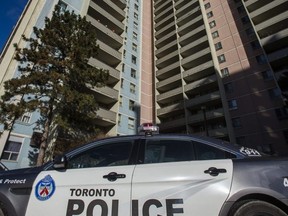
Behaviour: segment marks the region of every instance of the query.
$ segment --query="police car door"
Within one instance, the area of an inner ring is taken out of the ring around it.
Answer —
[[[209,146],[199,145],[197,150],[198,156],[193,153],[195,143],[184,139],[170,139],[151,137],[142,142],[145,146],[143,164],[137,165],[133,176],[132,185],[132,216],[148,216],[152,215],[173,216],[189,216],[193,215],[202,216],[217,216],[228,195],[232,177],[232,161],[229,159],[224,159],[228,156],[222,151]]]
[[[26,214],[28,216],[72,216],[80,215],[91,216],[95,215],[104,216],[113,216],[130,215],[131,195],[131,180],[135,165],[129,165],[129,160],[133,147],[133,140],[128,140],[124,141],[120,139],[119,140],[103,144],[86,150],[73,156],[68,160],[67,169],[63,170],[54,170],[41,172],[35,181]]]

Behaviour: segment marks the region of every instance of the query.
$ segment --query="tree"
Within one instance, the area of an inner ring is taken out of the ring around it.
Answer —
[[[63,12],[56,5],[52,18],[45,18],[45,25],[43,29],[33,27],[34,36],[30,38],[23,36],[23,40],[28,44],[26,48],[20,48],[15,44],[16,52],[15,58],[19,63],[19,76],[5,82],[5,94],[1,97],[0,106],[1,111],[0,118],[0,122],[4,125],[5,129],[10,129],[14,120],[20,117],[23,113],[38,111],[41,117],[37,123],[38,128],[42,129],[42,133],[37,161],[38,166],[43,164],[45,153],[48,143],[48,139],[51,128],[56,126],[71,134],[83,134],[98,132],[95,123],[98,107],[92,89],[98,87],[105,85],[109,75],[108,71],[90,66],[88,63],[90,57],[96,57],[99,48],[96,41],[96,30],[85,18],[68,11]]]

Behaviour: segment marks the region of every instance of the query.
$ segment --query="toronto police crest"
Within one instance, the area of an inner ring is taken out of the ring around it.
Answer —
[[[50,175],[47,175],[41,180],[37,183],[35,190],[35,194],[38,200],[44,201],[49,199],[54,193],[55,189],[55,183],[53,179]]]

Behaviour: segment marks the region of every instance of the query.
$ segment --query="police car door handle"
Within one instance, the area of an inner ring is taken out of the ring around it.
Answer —
[[[126,175],[124,174],[119,174],[115,172],[112,172],[107,175],[104,175],[103,178],[108,179],[110,181],[115,181],[119,178],[126,178]]]
[[[219,169],[215,167],[210,167],[209,169],[204,171],[205,174],[210,174],[212,176],[217,176],[221,173],[225,173],[228,171],[225,169],[221,168]]]

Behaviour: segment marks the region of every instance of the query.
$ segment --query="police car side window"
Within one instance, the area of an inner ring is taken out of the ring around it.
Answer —
[[[192,143],[189,141],[173,140],[147,140],[146,142],[145,149],[144,162],[145,164],[152,163],[153,163],[176,162],[194,160],[193,148]]]
[[[194,143],[194,147],[196,156],[196,160],[206,160],[225,159],[230,159],[235,158],[237,157],[233,154],[225,151],[206,144],[195,142]]]
[[[132,143],[131,141],[127,141],[125,142],[121,142],[105,144],[105,145],[98,146],[92,149],[90,149],[73,157],[68,161],[68,169],[86,168],[93,167],[117,166],[124,165],[128,165],[129,161],[130,154],[132,149]]]

